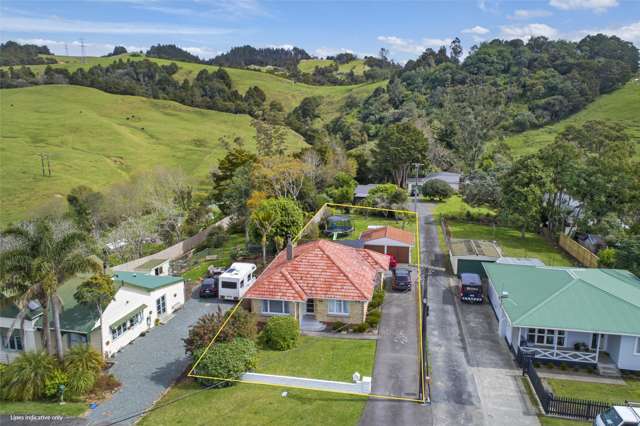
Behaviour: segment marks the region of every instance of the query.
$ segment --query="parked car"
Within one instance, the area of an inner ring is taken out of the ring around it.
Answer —
[[[413,278],[413,270],[406,268],[399,268],[395,270],[393,275],[392,288],[393,290],[404,291],[410,291],[412,286]]]
[[[483,303],[483,291],[481,279],[479,275],[474,273],[462,273],[461,278],[460,299],[465,302],[474,303]]]
[[[640,425],[640,404],[629,403],[629,406],[614,406],[602,413],[596,416],[593,422],[593,426],[636,426]]]
[[[202,280],[199,291],[199,295],[201,298],[210,297],[219,297],[219,279],[220,275],[225,271],[221,268],[217,268],[209,267],[206,277]]]

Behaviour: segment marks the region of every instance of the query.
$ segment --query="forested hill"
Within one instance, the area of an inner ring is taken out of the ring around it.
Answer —
[[[56,63],[56,60],[50,57],[46,58],[41,57],[40,55],[50,55],[51,53],[47,46],[39,46],[31,44],[26,44],[22,45],[12,41],[8,41],[5,43],[0,45],[0,66],[30,65],[34,65]]]
[[[296,67],[300,60],[310,59],[311,57],[305,50],[297,47],[291,49],[279,48],[257,48],[247,45],[239,47],[234,47],[228,52],[217,56],[210,61],[212,64],[231,67],[263,66],[271,66],[290,69]]]
[[[635,46],[614,36],[597,35],[586,37],[578,42],[548,40],[543,37],[532,38],[526,43],[520,40],[493,40],[473,49],[462,62],[462,48],[456,39],[448,49],[444,47],[437,51],[428,48],[416,61],[410,61],[390,81],[386,88],[379,88],[371,96],[336,120],[334,127],[348,145],[357,146],[360,141],[378,137],[386,127],[394,123],[411,121],[432,137],[429,160],[435,167],[447,170],[452,168],[471,170],[476,168],[489,140],[554,123],[582,109],[600,95],[612,91],[628,82],[638,70],[639,53]],[[369,137],[363,139],[360,134],[363,130]],[[357,140],[349,140],[350,135],[357,135]],[[345,132],[345,125],[351,131]]]

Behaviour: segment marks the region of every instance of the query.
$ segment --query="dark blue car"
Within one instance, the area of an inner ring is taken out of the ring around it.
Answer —
[[[461,278],[460,299],[465,302],[472,303],[483,303],[483,289],[481,279],[479,275],[474,273],[462,273]]]

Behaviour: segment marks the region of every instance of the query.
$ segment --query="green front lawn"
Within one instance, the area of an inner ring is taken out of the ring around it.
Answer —
[[[550,379],[545,379],[556,395],[561,396],[591,400],[605,401],[611,403],[623,403],[627,400],[632,401],[640,401],[640,380],[628,379],[625,380],[625,385],[618,385],[566,380]]]
[[[138,424],[142,426],[203,425],[277,425],[281,426],[296,425],[357,425],[367,400],[362,397],[252,384],[239,384],[226,388],[201,391],[202,387],[190,380],[185,380],[172,388],[156,405],[156,408],[182,397],[186,398],[153,411],[144,417]],[[287,397],[280,396],[284,390],[288,392]]]
[[[584,426],[589,425],[592,423],[587,421],[571,420],[562,418],[542,416],[538,416],[542,426]]]
[[[539,235],[527,232],[523,240],[520,236],[520,231],[512,228],[478,224],[458,222],[451,220],[447,222],[453,238],[464,239],[471,239],[496,241],[500,247],[504,256],[509,257],[521,257],[538,258],[547,265],[554,266],[573,266],[572,260],[559,249],[556,248]]]
[[[256,372],[268,374],[285,375],[319,379],[342,381],[351,381],[353,373],[357,371],[364,376],[372,376],[376,345],[376,340],[337,339],[306,336],[301,336],[300,341],[297,347],[288,351],[259,350]]]
[[[482,207],[473,207],[468,204],[458,195],[453,195],[443,202],[438,203],[434,210],[436,218],[440,218],[442,216],[449,216],[463,217],[468,212],[474,215],[489,216],[493,216],[497,213],[490,208]]]
[[[50,416],[81,416],[88,408],[88,404],[83,402],[82,403],[68,402],[62,405],[56,402],[29,401],[25,402],[13,402],[0,400],[0,415],[23,414],[28,414]]]

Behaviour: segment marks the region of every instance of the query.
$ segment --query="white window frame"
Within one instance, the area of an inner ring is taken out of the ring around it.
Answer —
[[[348,301],[340,300],[335,300],[331,299],[327,301],[328,309],[328,314],[335,316],[349,316],[350,312],[349,303]]]
[[[2,345],[0,349],[5,351],[16,352],[20,352],[24,351],[24,344],[20,330],[14,329],[8,339],[8,344],[5,346],[7,342],[6,337],[5,339],[7,329],[3,328],[4,329],[0,329],[1,336],[1,340],[0,344]]]
[[[640,356],[640,337],[636,337],[635,342],[634,355],[636,355]]]
[[[527,333],[526,341],[535,345],[542,346],[553,347],[555,342],[557,347],[566,347],[567,335],[564,330],[560,330],[537,328],[528,328]],[[539,343],[537,339],[541,336],[544,343]],[[529,336],[533,334],[533,342],[529,342]],[[545,343],[550,336],[552,343]],[[562,339],[562,344],[557,340]]]
[[[290,311],[289,302],[281,300],[262,300],[262,306],[261,313],[265,315],[290,315]],[[271,305],[277,303],[282,303],[282,311],[280,312],[273,310]]]
[[[157,298],[156,301],[156,310],[157,316],[161,316],[167,312],[166,301],[166,296],[164,293],[163,295]]]

